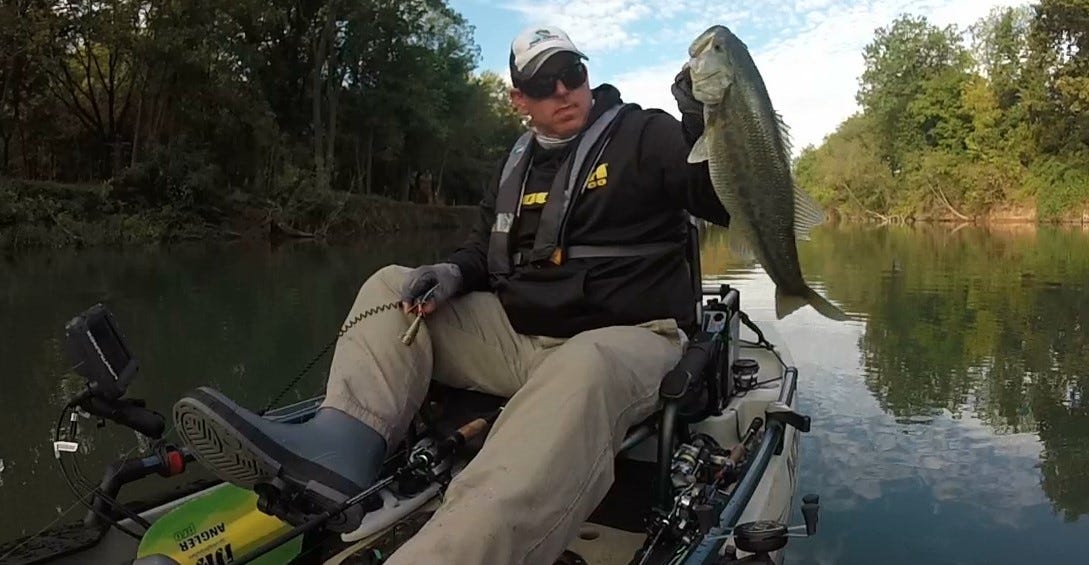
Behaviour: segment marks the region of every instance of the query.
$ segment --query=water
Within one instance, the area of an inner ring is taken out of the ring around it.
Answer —
[[[704,244],[704,269],[741,288],[743,308],[757,321],[777,327],[800,370],[800,408],[813,418],[813,430],[802,437],[799,494],[819,493],[822,505],[819,536],[790,542],[790,563],[1082,563],[1089,551],[1089,411],[1084,396],[1089,384],[1089,288],[1089,233],[1059,229],[905,228],[823,227],[801,248],[804,271],[817,289],[858,319],[836,324],[807,309],[773,323],[772,287],[760,268],[731,258],[722,232],[709,233]],[[73,498],[59,476],[50,447],[52,428],[64,399],[78,390],[78,381],[66,373],[60,337],[65,320],[97,301],[107,300],[139,357],[142,371],[131,392],[166,413],[173,399],[193,385],[212,384],[251,406],[262,405],[333,335],[363,278],[386,263],[415,264],[437,260],[456,244],[460,236],[434,234],[393,241],[368,241],[350,246],[190,246],[165,252],[50,252],[0,264],[0,410],[6,425],[0,433],[0,510],[0,539],[33,533],[72,506]],[[133,434],[86,426],[81,433],[83,472],[95,481],[103,463],[135,446]],[[326,359],[289,400],[319,391]],[[171,484],[157,478],[131,494],[148,495]]]

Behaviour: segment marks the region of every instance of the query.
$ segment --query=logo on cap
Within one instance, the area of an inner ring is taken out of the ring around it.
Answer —
[[[529,44],[529,48],[543,41],[551,39],[559,39],[559,36],[546,29],[539,29],[534,32],[535,37]]]

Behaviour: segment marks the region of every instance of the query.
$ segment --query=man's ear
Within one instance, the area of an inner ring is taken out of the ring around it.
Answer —
[[[509,92],[512,105],[518,113],[526,117],[529,113],[525,94],[515,87],[512,87]]]

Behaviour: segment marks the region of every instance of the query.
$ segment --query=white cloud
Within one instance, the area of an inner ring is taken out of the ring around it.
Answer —
[[[594,82],[609,82],[619,87],[626,100],[678,114],[668,86],[687,56],[688,42],[712,24],[721,23],[731,28],[748,44],[775,106],[790,127],[795,154],[807,144],[817,144],[858,108],[854,98],[864,65],[861,53],[864,46],[872,40],[875,28],[887,25],[901,13],[924,15],[935,25],[957,24],[962,30],[995,7],[1022,4],[1013,0],[864,0],[856,3],[843,0],[769,0],[752,9],[716,2],[661,0],[602,0],[542,1],[518,0],[512,7],[533,23],[553,22],[564,28],[599,61],[610,56],[626,56],[633,47],[642,47],[637,56],[669,54],[672,60],[621,73],[594,75]]]
[[[639,44],[641,39],[627,27],[653,15],[649,2],[618,0],[537,1],[531,0],[515,0],[506,7],[522,14],[526,25],[551,24],[560,26],[571,36],[572,40],[590,55]]]
[[[623,98],[627,102],[635,102],[646,108],[658,108],[666,111],[679,118],[680,116],[670,89],[673,79],[684,63],[684,59],[679,59],[674,62],[622,74],[608,81],[619,89]]]

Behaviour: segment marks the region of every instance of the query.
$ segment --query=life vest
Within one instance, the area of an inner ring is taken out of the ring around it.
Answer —
[[[635,107],[635,104],[622,103],[605,110],[578,139],[575,147],[562,162],[551,184],[541,215],[532,248],[524,254],[512,252],[513,226],[521,208],[532,155],[531,146],[534,132],[525,132],[514,144],[501,172],[495,206],[495,219],[490,236],[487,256],[489,273],[492,277],[510,275],[517,265],[547,261],[557,265],[574,258],[647,255],[678,248],[674,243],[661,243],[614,245],[566,245],[563,235],[565,226],[573,206],[609,142],[614,127],[623,113]],[[587,159],[594,154],[593,161]]]

